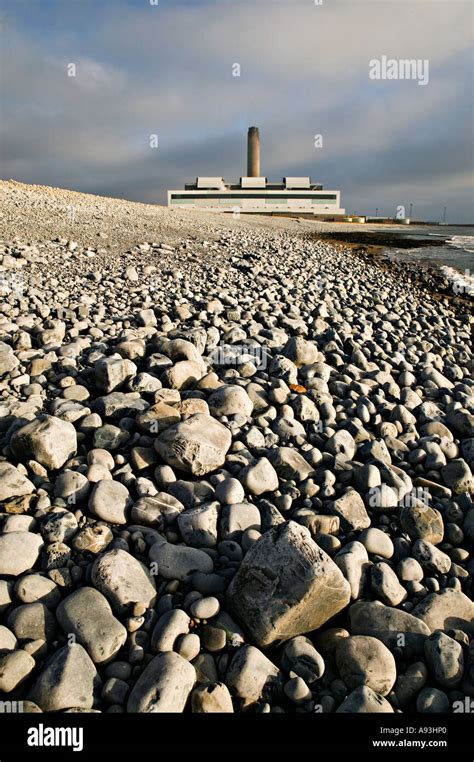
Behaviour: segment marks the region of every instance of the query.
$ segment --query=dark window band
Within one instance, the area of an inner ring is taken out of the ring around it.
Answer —
[[[281,195],[277,194],[256,193],[236,194],[235,191],[232,195],[227,193],[211,193],[175,194],[171,194],[171,199],[177,200],[208,199],[206,200],[235,198],[242,199],[277,199],[283,202],[293,199],[316,199],[322,202],[329,200],[334,200],[337,198],[335,194],[331,195],[324,195],[307,193],[307,194],[291,194],[286,193]]]

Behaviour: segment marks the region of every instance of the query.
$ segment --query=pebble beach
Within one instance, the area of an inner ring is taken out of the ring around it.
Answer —
[[[172,211],[167,208],[0,180],[0,700],[22,701],[23,712],[186,713],[453,713],[474,698],[474,505],[474,406],[472,368],[472,298],[452,292],[449,281],[433,269],[384,260],[376,251],[321,238],[310,221]]]

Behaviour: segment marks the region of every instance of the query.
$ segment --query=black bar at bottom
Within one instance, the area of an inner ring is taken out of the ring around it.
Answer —
[[[354,753],[355,758],[395,758],[399,753],[429,762],[450,757],[458,762],[474,760],[472,737],[474,722],[471,714],[429,715],[377,714],[364,715],[318,714],[221,715],[110,714],[0,714],[0,762],[28,759],[103,760],[105,755],[115,752],[120,756],[143,751],[157,753],[182,749],[208,749],[213,752],[252,749],[260,754],[265,748],[288,747],[317,751]]]

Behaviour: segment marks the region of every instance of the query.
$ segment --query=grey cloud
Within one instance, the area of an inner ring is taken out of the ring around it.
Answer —
[[[263,136],[262,155],[264,173],[276,179],[285,174],[309,174],[326,185],[341,188],[346,207],[394,205],[405,188],[426,200],[427,214],[441,204],[447,193],[458,203],[461,217],[470,216],[470,189],[464,170],[472,164],[468,96],[472,83],[467,50],[472,33],[469,26],[470,6],[468,2],[445,3],[429,0],[408,3],[392,0],[327,3],[317,8],[308,0],[257,0],[238,2],[197,2],[190,5],[160,3],[158,8],[131,6],[118,2],[91,3],[86,1],[64,5],[50,32],[30,34],[12,19],[2,63],[5,73],[2,85],[2,176],[142,200],[164,202],[166,188],[178,187],[199,174],[217,174],[233,179],[245,172],[245,137],[248,124],[259,124]],[[420,89],[415,82],[369,82],[368,60],[383,53],[396,57],[430,57],[430,85]],[[77,78],[67,78],[65,65],[72,60],[77,64]],[[230,68],[233,61],[242,63],[242,77],[233,79]],[[323,133],[324,150],[314,149],[314,133]],[[159,149],[149,148],[150,133],[159,135]]]

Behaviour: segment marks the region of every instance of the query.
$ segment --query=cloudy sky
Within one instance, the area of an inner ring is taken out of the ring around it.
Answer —
[[[163,204],[167,188],[178,188],[198,175],[219,175],[233,181],[246,172],[246,127],[259,125],[262,139],[262,173],[274,181],[286,175],[309,175],[329,189],[341,189],[343,206],[350,212],[394,214],[397,205],[414,203],[414,217],[440,219],[447,205],[449,221],[473,221],[473,75],[472,58],[474,5],[472,0],[321,0],[251,0],[0,0],[1,15],[1,177]],[[384,56],[390,59],[420,59],[429,61],[429,83],[423,87],[414,80],[370,80],[369,61]],[[158,135],[158,148],[150,146],[151,135]],[[322,135],[322,147],[315,147],[315,135]]]

